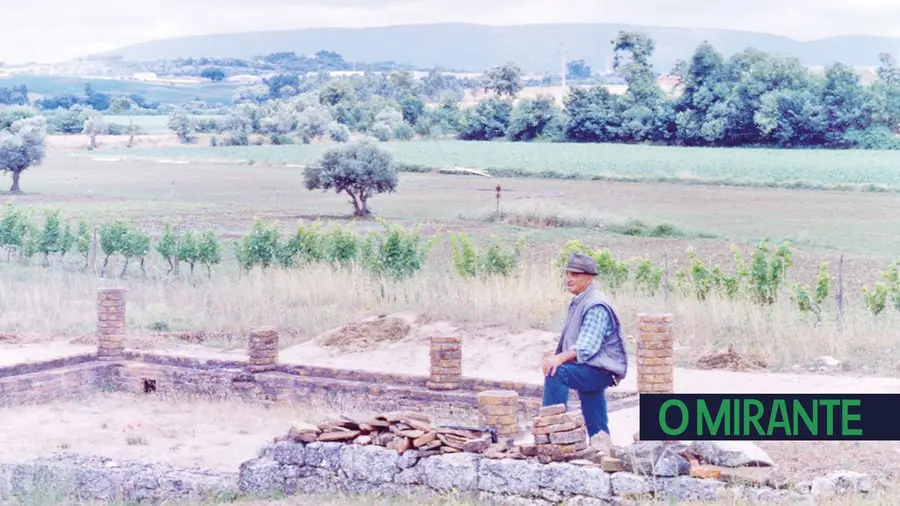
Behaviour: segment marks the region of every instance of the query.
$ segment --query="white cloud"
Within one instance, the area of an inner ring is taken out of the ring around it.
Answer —
[[[281,2],[273,0],[145,0],[139,3],[116,0],[30,0],[5,6],[0,25],[0,61],[58,61],[148,40],[200,34],[332,26],[350,27],[416,23],[469,22],[488,24],[510,24],[568,22],[606,22],[687,27],[733,29],[774,33],[801,39],[809,39],[842,34],[860,34],[900,36],[900,28],[892,20],[900,16],[900,3],[892,0],[789,0],[759,0],[753,3],[707,0],[632,0],[626,3],[619,0],[386,0],[306,0],[302,2]]]

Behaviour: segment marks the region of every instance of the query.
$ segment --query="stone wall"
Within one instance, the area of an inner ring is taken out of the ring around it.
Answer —
[[[100,390],[104,387],[111,368],[109,364],[95,361],[91,354],[41,363],[24,364],[0,369],[0,406],[11,406],[36,403],[44,403],[60,399],[79,398]]]
[[[170,504],[174,501],[211,500],[235,497],[239,494],[236,484],[237,473],[222,473],[201,469],[181,469],[162,464],[124,462],[102,457],[86,456],[70,453],[60,453],[23,463],[0,464],[0,504],[9,504],[16,500],[24,504],[56,504],[67,498],[82,503],[86,502]]]
[[[278,441],[267,446],[260,457],[245,462],[240,466],[238,484],[241,493],[261,497],[330,492],[408,495],[412,493],[434,494],[461,493],[500,503],[528,505],[592,505],[627,504],[631,501],[676,501],[709,502],[720,500],[748,503],[798,503],[826,495],[871,492],[871,482],[867,476],[849,471],[835,471],[820,479],[817,493],[810,487],[798,486],[795,490],[777,489],[763,484],[748,486],[736,480],[731,482],[679,474],[661,476],[628,470],[607,472],[598,467],[571,462],[556,462],[544,464],[531,460],[489,457],[472,453],[454,453],[424,456],[417,450],[397,451],[379,446],[322,442]]]

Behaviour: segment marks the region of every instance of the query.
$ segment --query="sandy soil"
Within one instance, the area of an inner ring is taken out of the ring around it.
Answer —
[[[89,398],[35,406],[21,406],[0,409],[0,461],[20,461],[60,451],[67,451],[125,459],[168,463],[180,467],[199,467],[232,472],[236,472],[241,462],[256,457],[260,448],[274,437],[285,433],[296,420],[319,421],[334,414],[314,408],[272,407],[235,402],[198,402],[194,399],[134,396],[122,394],[98,394]]]

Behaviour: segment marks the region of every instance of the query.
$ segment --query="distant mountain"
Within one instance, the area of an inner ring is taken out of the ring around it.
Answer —
[[[292,51],[298,54],[311,54],[323,49],[339,53],[348,61],[396,61],[424,68],[479,72],[508,61],[515,61],[526,73],[559,72],[561,68],[560,50],[566,49],[566,60],[583,59],[597,71],[611,65],[613,55],[611,42],[620,30],[641,31],[655,39],[654,65],[659,72],[668,72],[678,59],[688,59],[698,44],[706,40],[727,56],[751,47],[764,51],[799,57],[807,65],[826,65],[838,61],[855,66],[878,66],[878,54],[884,52],[895,54],[900,47],[900,39],[858,35],[839,36],[807,42],[770,34],[729,30],[678,28],[616,24],[546,24],[511,26],[492,26],[457,23],[423,25],[407,25],[367,28],[322,28],[193,36],[154,41],[128,46],[102,54],[121,56],[124,60],[138,61],[195,57],[227,57],[246,58],[275,52]]]

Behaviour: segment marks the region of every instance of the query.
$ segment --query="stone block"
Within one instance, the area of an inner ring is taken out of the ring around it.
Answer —
[[[374,484],[392,483],[400,470],[398,463],[400,456],[396,451],[377,446],[344,445],[340,450],[340,467],[349,479]]]
[[[239,470],[238,487],[241,492],[248,495],[257,496],[270,496],[284,491],[284,479],[280,472],[281,464],[270,458],[265,457],[257,459],[250,460],[241,464]]]
[[[479,466],[479,473],[478,488],[482,491],[499,494],[513,494],[528,497],[538,496],[540,488],[541,465],[533,462],[511,459],[482,459]]]
[[[593,498],[608,500],[613,495],[609,476],[599,468],[593,467],[578,466],[566,463],[551,463],[543,466],[540,479],[540,486],[563,495],[580,495]]]
[[[314,442],[306,445],[305,462],[307,466],[315,467],[329,471],[336,472],[341,469],[341,450],[345,445],[335,442]]]
[[[615,495],[630,498],[645,496],[651,493],[652,489],[648,480],[641,476],[630,472],[614,472],[610,477],[612,491]]]
[[[462,453],[453,453],[426,458],[422,463],[425,479],[425,484],[436,490],[441,491],[473,492],[477,490],[479,479],[479,465],[482,459],[474,454]]]

